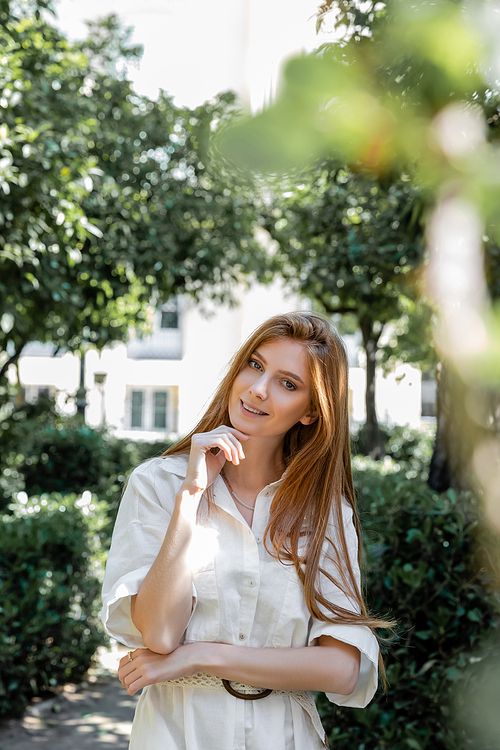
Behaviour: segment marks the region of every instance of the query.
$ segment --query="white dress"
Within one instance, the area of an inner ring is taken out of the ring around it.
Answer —
[[[350,696],[327,694],[328,699],[338,705],[364,707],[371,699],[377,687],[378,644],[370,629],[364,626],[323,623],[312,618],[306,606],[301,585],[293,566],[281,564],[266,551],[263,542],[271,501],[279,482],[267,486],[257,497],[252,528],[247,525],[229,494],[222,479],[218,477],[213,486],[216,508],[211,512],[208,524],[197,526],[192,558],[193,580],[193,610],[182,642],[211,641],[250,647],[281,648],[314,646],[319,635],[326,634],[357,647],[361,654],[361,666],[357,685]],[[291,697],[273,693],[265,698],[252,701],[238,699],[225,691],[186,685],[159,684],[145,688],[137,704],[129,750],[316,750],[324,747],[306,711]],[[174,507],[175,496],[186,474],[188,455],[151,459],[134,470],[127,484],[118,513],[104,579],[102,620],[109,635],[132,649],[144,647],[141,634],[133,624],[130,613],[130,596],[136,593],[158,553]],[[357,539],[350,506],[343,502],[345,534],[354,570],[359,573],[357,562]],[[357,607],[324,577],[322,592],[331,601],[352,611]]]

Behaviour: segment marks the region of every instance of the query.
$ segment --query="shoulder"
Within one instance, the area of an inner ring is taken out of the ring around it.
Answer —
[[[175,505],[175,497],[185,477],[188,461],[188,456],[180,455],[178,456],[154,457],[143,462],[133,469],[126,482],[120,501],[114,531],[114,537],[119,537],[132,524],[157,527],[167,524]]]
[[[141,515],[140,508],[152,504],[163,506],[167,510],[172,510],[176,494],[186,475],[189,455],[154,457],[143,462],[133,469],[127,481],[123,495],[121,505],[129,505],[132,516],[137,517]]]
[[[153,457],[143,462],[133,469],[130,475],[130,480],[135,483],[145,480],[153,481],[157,480],[168,480],[169,476],[177,477],[182,479],[186,477],[189,454],[181,454],[179,455]]]

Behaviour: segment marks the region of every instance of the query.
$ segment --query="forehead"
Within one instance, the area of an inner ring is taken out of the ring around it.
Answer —
[[[261,344],[255,349],[255,353],[262,356],[266,360],[267,364],[276,369],[297,374],[305,383],[309,378],[309,372],[308,355],[306,347],[300,342],[290,339],[278,339]]]

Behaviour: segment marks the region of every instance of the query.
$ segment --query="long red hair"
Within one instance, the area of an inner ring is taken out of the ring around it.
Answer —
[[[331,323],[321,315],[306,311],[276,315],[263,323],[238,350],[230,362],[228,370],[204,415],[192,432],[163,455],[189,453],[193,434],[212,430],[223,424],[230,425],[228,406],[233,384],[237,376],[260,346],[276,340],[290,339],[301,343],[306,351],[311,385],[311,407],[319,416],[312,425],[295,424],[286,434],[283,449],[283,458],[287,471],[272,501],[265,539],[272,544],[271,553],[284,562],[293,564],[302,583],[306,602],[311,615],[320,621],[390,628],[393,623],[369,616],[351,565],[345,538],[341,504],[343,496],[351,507],[358,538],[358,563],[360,559],[360,530],[351,470],[348,406],[348,362],[343,342]],[[320,572],[324,574],[358,605],[359,612],[349,611],[327,601],[319,590],[318,581]],[[328,555],[338,573],[335,579],[319,566],[326,539],[328,543]],[[332,519],[336,532],[335,541],[327,536],[328,526]],[[299,554],[299,540],[304,540],[304,530],[307,538],[305,549]]]

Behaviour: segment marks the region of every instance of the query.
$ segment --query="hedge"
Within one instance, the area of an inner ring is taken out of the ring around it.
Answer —
[[[443,495],[435,494],[413,470],[388,458],[379,463],[357,456],[353,463],[365,547],[366,593],[369,610],[397,619],[399,625],[385,656],[389,686],[387,694],[380,693],[364,710],[335,707],[320,695],[318,703],[331,746],[337,750],[374,750],[385,747],[391,750],[484,750],[456,718],[466,702],[459,688],[467,681],[481,678],[471,676],[469,666],[479,659],[490,658],[495,651],[499,624],[500,601],[489,574],[483,569],[480,517],[480,510],[472,495],[457,496],[452,490]]]
[[[45,693],[66,682],[80,680],[88,669],[97,647],[106,640],[98,620],[98,602],[101,584],[98,576],[104,555],[100,536],[106,517],[105,508],[87,492],[81,497],[52,494],[30,499],[21,493],[19,501],[13,505],[11,513],[3,516],[0,526],[0,650],[2,667],[0,671],[0,717],[20,716],[31,697]]]
[[[87,426],[79,416],[66,418],[57,412],[54,402],[46,397],[34,404],[26,404],[15,409],[0,422],[1,465],[0,470],[0,509],[6,508],[17,492],[24,491],[30,496],[46,492],[79,493],[87,490],[97,494],[101,500],[107,500],[109,515],[112,523],[126,474],[144,459],[163,453],[171,443],[165,440],[147,441],[114,438],[106,429],[97,429]]]
[[[105,430],[89,428],[79,417],[68,418],[59,415],[52,400],[42,399],[36,403],[15,408],[0,421],[0,514],[0,616],[0,716],[20,715],[31,698],[51,690],[64,682],[81,680],[87,670],[98,645],[105,640],[97,614],[105,555],[109,545],[116,510],[126,476],[132,468],[146,458],[161,454],[170,444],[166,441],[147,442],[115,439]]]
[[[382,437],[385,453],[393,460],[417,471],[421,474],[427,476],[433,449],[433,445],[435,437],[435,427],[430,425],[424,429],[418,429],[412,428],[407,425],[389,425],[381,423],[379,427]],[[366,455],[365,439],[366,431],[365,425],[351,432],[351,447],[353,455]]]

